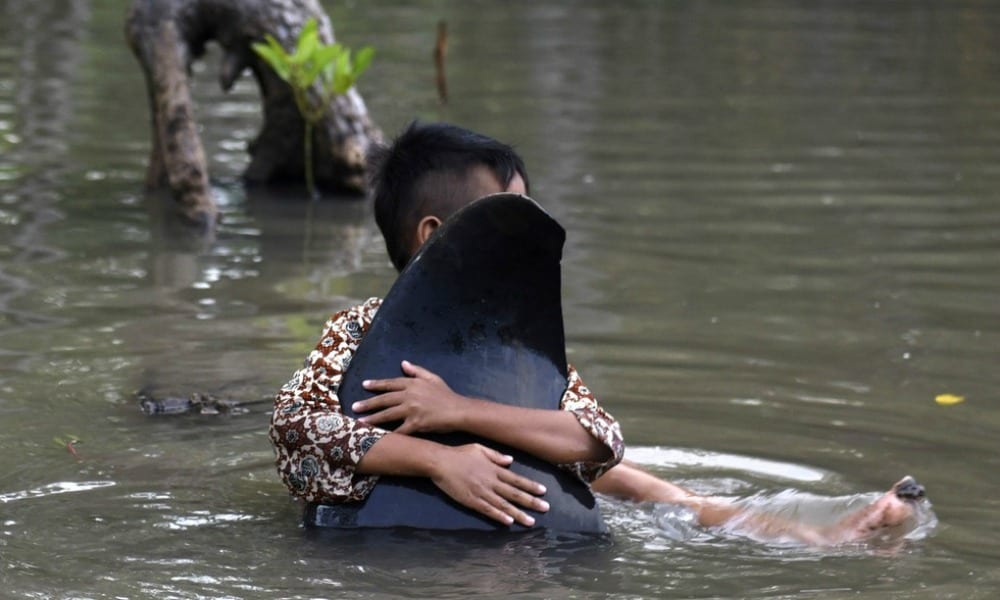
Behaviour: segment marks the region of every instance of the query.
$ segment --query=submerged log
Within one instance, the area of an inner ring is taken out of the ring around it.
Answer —
[[[252,184],[304,179],[303,144],[304,122],[296,107],[291,89],[252,51],[251,44],[272,35],[287,48],[293,48],[299,31],[311,16],[318,20],[321,39],[327,44],[334,41],[331,23],[316,0],[134,0],[126,20],[126,37],[145,74],[152,118],[152,149],[145,182],[151,188],[167,186],[172,191],[183,217],[211,228],[218,214],[209,187],[207,163],[195,120],[189,80],[192,63],[204,55],[207,43],[215,40],[223,50],[219,84],[227,92],[247,68],[253,73],[261,93],[264,122],[258,135],[249,147],[251,159],[243,177]],[[362,193],[365,189],[365,158],[369,147],[382,136],[370,119],[360,94],[353,88],[347,94],[335,97],[313,135],[313,160],[318,187]]]

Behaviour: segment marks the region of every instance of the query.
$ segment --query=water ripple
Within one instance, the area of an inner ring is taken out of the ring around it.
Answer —
[[[117,483],[113,481],[84,481],[82,482],[57,482],[30,489],[0,494],[0,502],[5,503],[28,499],[32,499],[46,497],[61,494],[83,492],[91,490],[114,486]]]

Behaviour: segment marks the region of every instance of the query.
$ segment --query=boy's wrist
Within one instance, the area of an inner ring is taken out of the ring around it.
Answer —
[[[424,446],[420,461],[424,471],[421,476],[432,480],[440,478],[446,470],[449,460],[449,453],[451,447],[426,440],[420,440],[428,443]]]
[[[488,410],[487,401],[483,399],[460,395],[458,395],[460,400],[457,404],[457,408],[453,414],[452,430],[480,434],[481,422],[485,410]]]
[[[455,393],[455,396],[449,416],[449,421],[446,425],[446,428],[451,431],[468,432],[469,417],[472,411],[469,409],[472,399],[461,394]]]
[[[364,474],[381,475],[431,477],[443,469],[447,459],[446,451],[449,447],[433,441],[398,433],[390,432],[380,438],[368,451],[357,465],[357,471]]]

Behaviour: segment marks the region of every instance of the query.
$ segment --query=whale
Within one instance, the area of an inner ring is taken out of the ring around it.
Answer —
[[[502,193],[486,196],[466,205],[442,223],[404,268],[386,296],[345,372],[338,391],[343,413],[357,419],[351,404],[373,396],[361,386],[364,380],[400,377],[400,361],[409,360],[437,373],[456,393],[518,406],[557,410],[568,382],[561,294],[561,258],[566,235],[563,227],[534,200],[521,194]],[[457,531],[525,530],[521,525],[503,525],[453,501],[427,478],[381,476],[371,493],[361,502],[307,505],[304,518],[307,526],[344,529],[397,527]],[[543,513],[528,511],[537,520],[532,528],[571,533],[605,533],[607,529],[590,486],[569,472],[522,451],[468,433],[426,434],[425,438],[451,446],[478,442],[515,458],[509,469],[544,485],[550,509]]]

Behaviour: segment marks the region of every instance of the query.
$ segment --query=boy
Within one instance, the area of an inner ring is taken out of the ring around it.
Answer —
[[[525,510],[546,512],[543,487],[506,469],[512,459],[477,443],[453,448],[409,434],[460,430],[519,449],[575,473],[598,492],[639,501],[658,501],[684,504],[696,512],[702,524],[713,527],[739,517],[748,527],[769,535],[788,535],[812,543],[835,543],[861,527],[912,517],[908,497],[917,495],[919,486],[905,480],[854,521],[831,533],[752,514],[725,500],[698,496],[621,461],[625,446],[617,422],[602,409],[571,366],[559,410],[526,409],[459,396],[433,373],[405,360],[401,366],[404,377],[365,382],[365,388],[378,395],[351,406],[362,418],[353,420],[341,412],[337,391],[342,376],[381,303],[372,298],[360,306],[340,312],[328,321],[321,340],[304,365],[277,395],[270,432],[281,477],[294,495],[311,502],[336,503],[362,500],[372,490],[379,474],[426,477],[457,502],[501,523],[531,526],[535,521]],[[528,177],[522,161],[510,147],[484,136],[448,124],[413,124],[374,160],[375,216],[392,263],[399,271],[449,215],[481,196],[500,192],[528,193]],[[378,425],[401,420],[397,430],[389,433]]]

